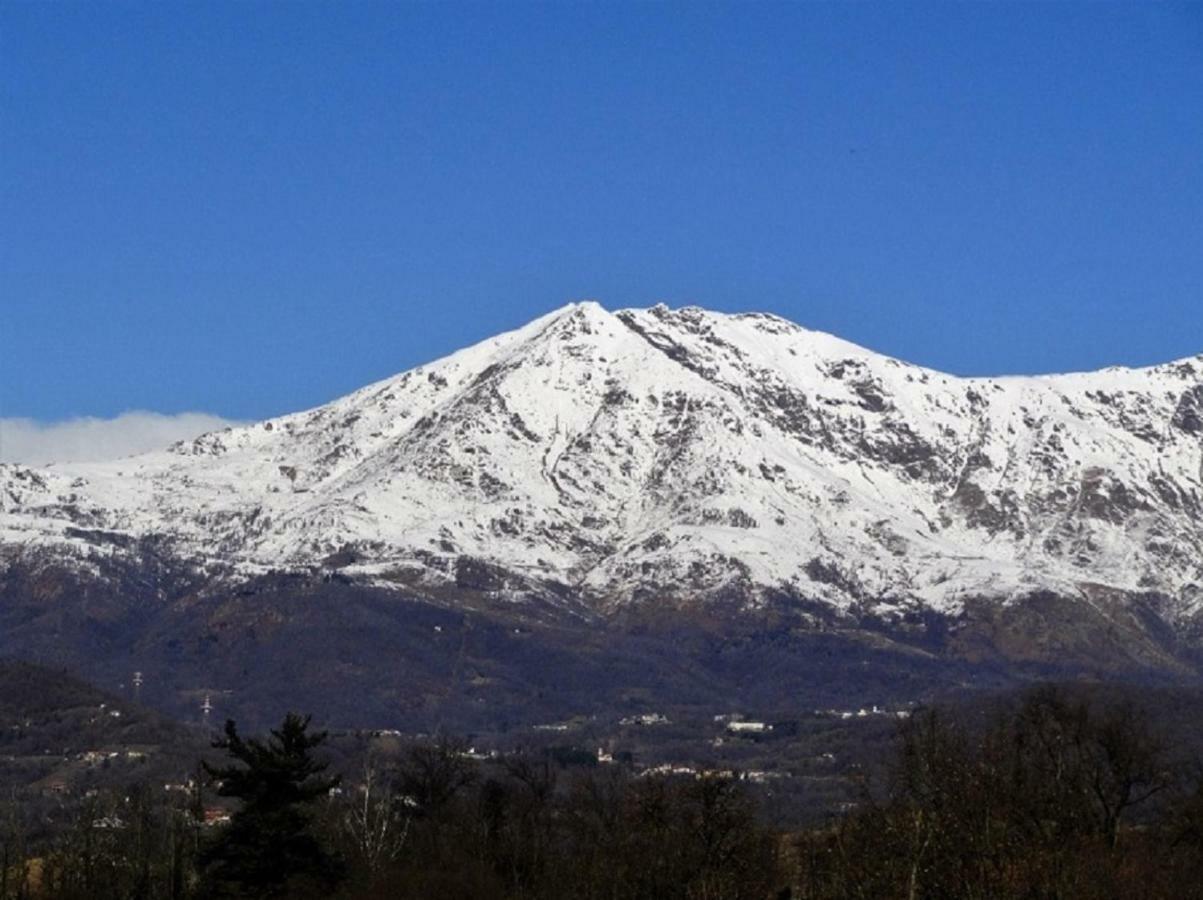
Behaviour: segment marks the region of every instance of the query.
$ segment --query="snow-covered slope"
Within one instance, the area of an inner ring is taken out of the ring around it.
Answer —
[[[1162,596],[1174,617],[1192,614],[1203,602],[1203,357],[1142,369],[1030,378],[963,379],[907,364],[766,314],[724,315],[693,308],[610,311],[584,302],[311,411],[207,435],[166,450],[112,463],[0,468],[0,542],[11,556],[34,548],[91,564],[109,554],[132,554],[147,537],[176,558],[236,576],[277,568],[326,566],[381,584],[438,585],[489,562],[514,583],[567,585],[596,608],[735,595],[752,606],[779,595],[881,613],[920,607],[955,613],[969,597],[1006,599],[1044,589],[1087,598],[1097,586]]]

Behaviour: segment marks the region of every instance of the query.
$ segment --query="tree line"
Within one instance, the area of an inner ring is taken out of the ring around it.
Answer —
[[[1102,900],[1203,897],[1203,780],[1189,748],[1172,744],[1144,710],[1128,701],[1114,702],[1102,693],[1045,685],[974,717],[933,709],[918,713],[901,729],[889,778],[881,791],[864,790],[859,808],[829,826],[793,836],[794,895],[809,898],[943,898],[1004,900],[1026,898]]]
[[[321,755],[325,735],[293,713],[266,737],[244,737],[231,721],[215,744],[225,760],[206,763],[194,794],[167,799],[147,788],[122,797],[99,795],[83,800],[73,825],[42,847],[25,841],[18,808],[0,806],[0,900],[177,900],[181,898],[579,898],[583,900],[685,900],[917,898],[1203,898],[1203,781],[1186,748],[1168,740],[1137,705],[1066,687],[1040,686],[990,708],[919,711],[900,726],[893,758],[884,777],[864,780],[854,807],[812,828],[783,833],[765,824],[743,782],[727,777],[641,777],[624,766],[567,767],[547,753],[516,753],[482,764],[452,737],[414,744],[398,755],[369,755],[359,771],[344,779],[331,775]],[[206,825],[205,789],[231,811],[228,823]]]

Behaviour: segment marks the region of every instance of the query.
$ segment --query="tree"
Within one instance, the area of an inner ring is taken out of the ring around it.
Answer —
[[[1024,773],[1024,783],[1015,783],[1034,811],[1032,818],[1055,824],[1058,828],[1048,836],[1053,840],[1064,840],[1073,833],[1101,837],[1112,850],[1119,843],[1120,829],[1131,812],[1171,786],[1173,780],[1164,740],[1144,714],[1129,703],[1093,704],[1054,686],[1042,686],[1030,692],[1025,698],[1014,727],[1018,760],[1017,771]]]
[[[471,784],[477,777],[476,766],[465,756],[466,744],[461,740],[442,735],[436,742],[417,744],[408,749],[397,774],[397,789],[408,801],[417,816],[426,819],[436,817],[456,796],[461,790]]]
[[[234,721],[226,722],[224,733],[212,746],[226,751],[235,763],[224,767],[204,766],[208,775],[216,781],[218,795],[241,800],[241,807],[233,814],[230,822],[201,853],[202,897],[301,897],[329,890],[343,878],[343,866],[313,834],[314,806],[338,784],[339,778],[324,776],[328,764],[314,760],[313,751],[328,737],[325,732],[309,734],[310,717],[289,713],[267,741],[239,736]]]
[[[0,900],[24,900],[28,897],[29,877],[24,823],[22,813],[14,798],[0,807]]]
[[[382,867],[396,859],[405,843],[411,822],[412,812],[404,798],[390,789],[378,757],[370,751],[364,761],[361,782],[354,791],[339,822],[341,833],[351,848],[351,854],[365,868],[369,882],[377,877]]]

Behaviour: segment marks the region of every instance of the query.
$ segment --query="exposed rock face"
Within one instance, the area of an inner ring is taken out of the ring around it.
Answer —
[[[1096,607],[1095,588],[1157,598],[1166,622],[1189,621],[1203,599],[1203,359],[1150,368],[1031,378],[964,379],[909,365],[765,314],[723,315],[692,308],[609,311],[587,302],[568,307],[511,332],[314,409],[113,463],[47,467],[0,466],[0,551],[9,561],[37,556],[101,575],[111,563],[146,552],[186,565],[195,581],[230,584],[270,570],[325,569],[350,580],[436,592],[452,588],[541,598],[592,614],[609,614],[636,604],[722,602],[754,610],[784,596],[840,616],[902,617],[923,610],[959,616],[969,604],[1051,594]]]

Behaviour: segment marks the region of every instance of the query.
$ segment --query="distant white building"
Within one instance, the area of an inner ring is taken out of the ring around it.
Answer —
[[[772,725],[767,723],[754,721],[732,721],[727,723],[726,727],[727,731],[733,734],[757,734],[766,733],[772,730]]]
[[[664,763],[653,767],[646,768],[638,773],[638,777],[671,776],[688,776],[697,777],[698,773],[696,767],[685,765],[668,763]]]
[[[620,719],[619,724],[624,726],[635,725],[648,726],[668,724],[669,720],[666,716],[660,713],[649,713],[624,717]]]

